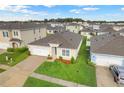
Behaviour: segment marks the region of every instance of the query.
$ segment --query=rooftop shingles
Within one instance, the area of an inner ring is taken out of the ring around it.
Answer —
[[[45,46],[49,46],[49,43],[59,44],[58,43],[60,44],[59,47],[64,48],[70,48],[74,49],[78,48],[79,45],[81,40],[82,40],[82,36],[78,34],[76,34],[72,32],[62,32],[60,33],[59,31],[58,33],[51,35],[48,36],[44,38],[31,43],[28,45],[32,45]]]
[[[109,34],[107,35],[102,35],[97,37],[93,37],[91,41],[91,52],[96,53],[105,54],[116,55],[120,56],[124,56],[124,36],[121,36],[117,34],[110,34],[112,35]]]

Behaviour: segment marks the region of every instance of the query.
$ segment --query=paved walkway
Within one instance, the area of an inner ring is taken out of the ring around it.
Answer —
[[[29,57],[23,61],[19,63],[13,67],[12,67],[8,70],[0,74],[0,86],[9,87],[19,87],[23,86],[23,85],[25,81],[36,68],[46,60],[46,58],[44,57],[35,56],[31,56]]]
[[[97,86],[100,87],[117,87],[117,84],[115,83],[112,75],[108,68],[106,67],[97,66],[96,68],[96,72]]]
[[[0,64],[0,68],[6,70],[10,69],[11,67],[6,65]]]
[[[54,83],[65,86],[70,87],[89,87],[87,86],[75,83],[68,81],[63,80],[61,79],[55,78],[48,76],[36,73],[32,73],[31,76],[32,77],[43,80]]]

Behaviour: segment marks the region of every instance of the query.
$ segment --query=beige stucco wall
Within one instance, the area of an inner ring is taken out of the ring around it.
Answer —
[[[21,34],[20,30],[12,30],[11,35],[12,33],[12,38],[16,38],[21,40]],[[14,36],[14,32],[18,32],[18,36]]]
[[[43,39],[41,38],[46,37],[46,29],[45,28],[41,28],[39,32],[39,28],[38,28],[36,29],[35,30],[35,35],[34,33],[34,29],[24,30],[26,31],[21,31],[21,37],[25,44],[28,45],[26,44],[33,42],[34,40],[35,42],[35,37],[37,41],[39,39]]]
[[[0,42],[8,43],[10,39],[10,31],[6,30],[0,30]],[[3,31],[6,32],[8,32],[8,37],[3,37]]]
[[[0,43],[2,40],[2,35],[3,37],[2,32],[2,31],[0,29]]]

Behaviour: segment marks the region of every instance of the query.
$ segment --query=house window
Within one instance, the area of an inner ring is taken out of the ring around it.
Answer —
[[[8,32],[3,32],[3,37],[8,37]]]
[[[66,56],[69,56],[70,55],[70,51],[68,50],[66,50]]]
[[[63,49],[62,52],[62,56],[65,56],[65,49]]]
[[[70,50],[68,49],[63,49],[62,52],[62,56],[70,56]]]
[[[18,32],[15,32],[14,30],[14,36],[18,36]]]

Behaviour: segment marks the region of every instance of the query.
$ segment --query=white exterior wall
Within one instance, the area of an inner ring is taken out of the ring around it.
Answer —
[[[63,56],[62,53],[62,49],[68,49],[66,48],[57,48],[57,58],[59,58],[59,56],[63,57],[63,59],[70,60],[71,60],[72,55],[76,60],[76,55],[77,57],[76,53],[76,50],[74,49],[69,49],[70,51],[70,56]]]
[[[97,54],[91,53],[91,61],[95,63],[97,65],[103,66],[107,66],[107,67],[114,64],[122,66],[124,66],[124,57],[111,55],[101,54]]]
[[[67,49],[69,48],[57,48],[57,57],[58,59],[60,55],[61,56],[63,57],[63,59],[71,60],[72,56],[73,57],[76,59],[78,55],[78,53],[80,49],[82,42],[82,40],[81,40],[79,45],[77,49],[68,49],[70,50],[70,56],[63,56],[62,55],[62,49]]]

